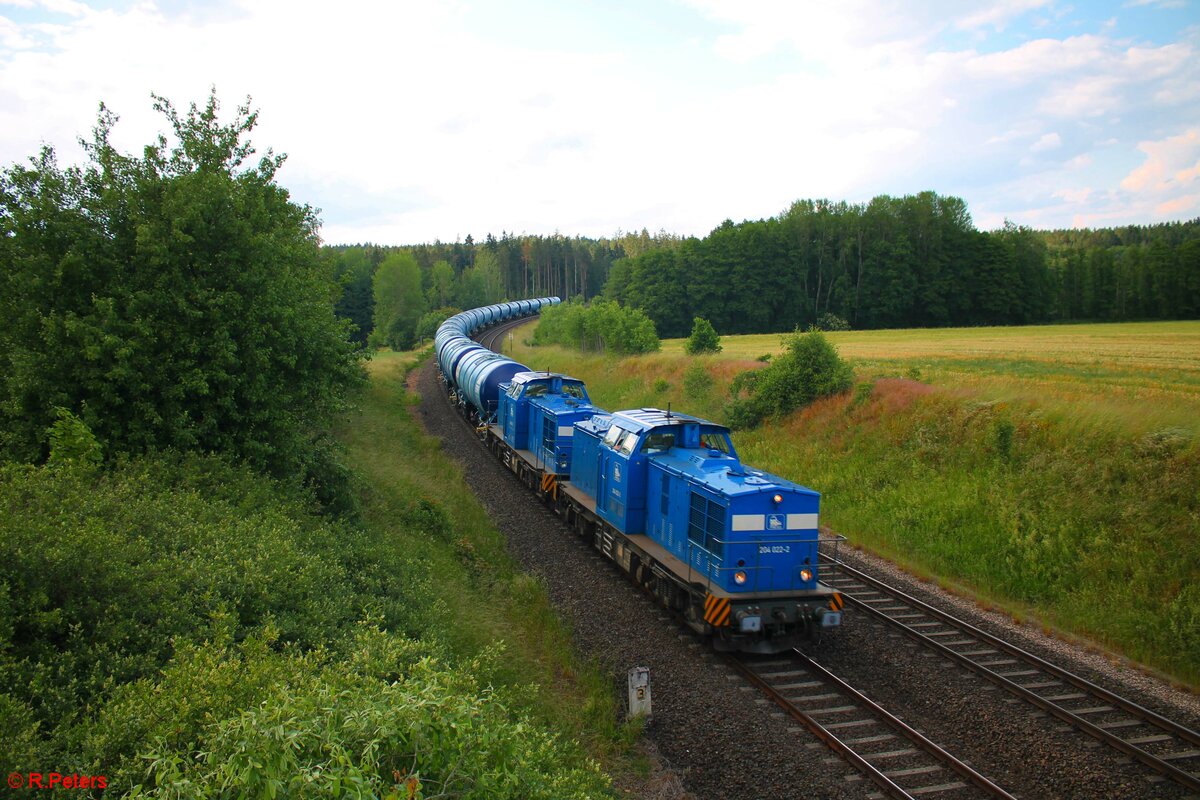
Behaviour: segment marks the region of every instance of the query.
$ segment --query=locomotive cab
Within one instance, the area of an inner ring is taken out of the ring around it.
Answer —
[[[546,472],[564,476],[570,472],[574,435],[574,422],[591,417],[599,411],[590,401],[583,382],[562,374],[526,371],[515,374],[510,382],[500,387],[497,421],[505,443],[515,450],[528,452],[532,463]]]

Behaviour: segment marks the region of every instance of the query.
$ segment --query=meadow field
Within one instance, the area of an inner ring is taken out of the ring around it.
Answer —
[[[857,545],[894,559],[912,571],[1063,634],[1079,636],[1194,685],[1200,684],[1200,321],[993,328],[843,332],[826,334],[855,369],[856,389],[734,437],[742,459],[822,491],[822,521]],[[782,351],[779,335],[725,337],[721,354],[694,358],[684,355],[683,340],[667,340],[658,354],[617,359],[528,345],[527,331],[513,336],[514,357],[536,368],[566,371],[587,381],[594,401],[605,408],[672,405],[676,410],[720,420],[733,376],[762,365],[758,357]]]

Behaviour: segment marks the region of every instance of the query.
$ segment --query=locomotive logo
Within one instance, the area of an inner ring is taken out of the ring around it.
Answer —
[[[785,530],[783,515],[779,514],[769,514],[767,517],[767,530]]]
[[[613,470],[613,478],[614,482],[621,482],[621,474],[619,465],[614,465]]]

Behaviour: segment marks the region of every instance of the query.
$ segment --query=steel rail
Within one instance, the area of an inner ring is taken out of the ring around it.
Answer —
[[[1011,794],[977,771],[954,756],[799,650],[794,650],[791,655],[820,679],[873,714],[887,726],[900,733],[913,744],[990,797],[1015,800]],[[736,658],[727,656],[727,662],[741,675],[836,752],[848,761],[892,798],[911,798],[915,796],[894,782],[890,777],[811,716],[791,702],[777,689],[751,668]]]
[[[1137,704],[970,624],[842,562],[838,562],[836,568],[851,578],[871,588],[876,589],[940,622],[977,639],[1109,704],[1140,721],[1191,744],[1200,746],[1200,734]],[[1080,716],[941,643],[866,603],[849,592],[843,592],[844,597],[859,609],[898,628],[906,635],[930,649],[980,675],[994,684],[1146,765],[1193,791],[1200,791],[1200,778],[1126,741]]]

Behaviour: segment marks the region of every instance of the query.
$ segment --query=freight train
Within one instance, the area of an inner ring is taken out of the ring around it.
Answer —
[[[497,304],[455,315],[440,326],[435,338],[435,356],[447,393],[493,453],[584,538],[697,632],[711,637],[715,649],[773,654],[814,639],[841,624],[842,596],[820,581],[818,543],[838,541],[818,537],[819,494],[808,488],[741,463],[725,426],[691,416],[651,407],[610,412],[591,404],[584,382],[559,373],[538,372],[481,346],[470,337],[495,323],[532,315],[560,301],[556,297]]]

